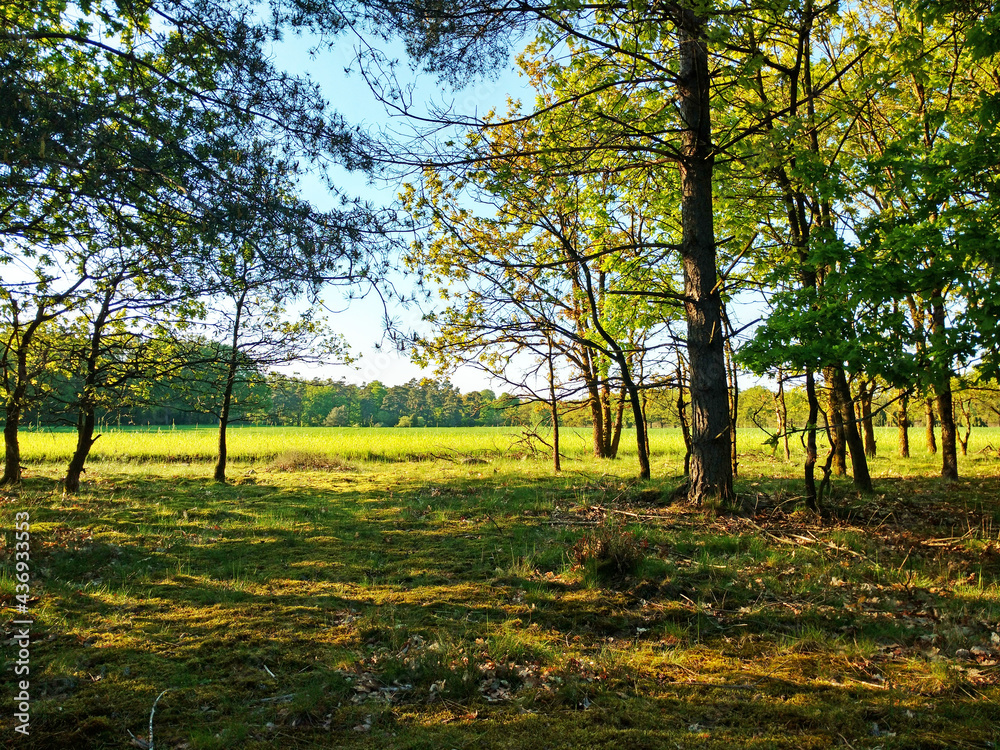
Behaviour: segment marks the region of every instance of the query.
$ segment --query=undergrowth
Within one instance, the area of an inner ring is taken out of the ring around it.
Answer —
[[[291,451],[268,465],[235,465],[232,485],[215,485],[198,464],[94,465],[79,497],[64,497],[58,487],[59,465],[33,465],[21,490],[2,494],[0,601],[4,606],[7,663],[0,690],[9,709],[16,691],[13,672],[14,513],[31,515],[31,734],[14,738],[10,709],[0,715],[2,742],[25,748],[143,748],[153,701],[166,689],[153,717],[156,748],[689,748],[870,748],[993,747],[1000,741],[1000,480],[986,476],[948,484],[921,476],[902,477],[901,461],[876,479],[876,495],[860,497],[842,480],[835,480],[826,520],[805,511],[795,477],[765,457],[746,456],[738,487],[746,512],[730,515],[668,502],[677,481],[674,458],[655,458],[662,481],[638,485],[626,463],[582,462],[556,477],[542,460],[466,464],[452,457],[412,463],[321,462]]]

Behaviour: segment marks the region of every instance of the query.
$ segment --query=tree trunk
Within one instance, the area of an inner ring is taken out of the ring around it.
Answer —
[[[909,458],[910,454],[908,432],[910,425],[908,414],[908,396],[907,392],[903,391],[900,396],[899,404],[900,404],[897,414],[898,437],[899,449],[899,456],[903,458]]]
[[[19,484],[21,480],[21,471],[18,432],[18,426],[21,409],[19,401],[10,398],[5,409],[5,420],[4,434],[5,450],[4,473],[0,481],[0,487]]]
[[[778,434],[782,440],[785,460],[789,461],[791,457],[790,450],[787,423],[787,408],[784,389],[783,388],[783,373],[779,368],[778,375],[778,391],[775,397],[776,405],[775,403]]]
[[[67,494],[74,494],[80,491],[80,476],[84,471],[85,464],[92,446],[101,435],[94,436],[96,426],[95,409],[91,406],[81,406],[78,424],[78,437],[75,451],[69,463],[64,481],[64,489]]]
[[[690,423],[687,412],[687,404],[684,397],[684,382],[682,372],[680,368],[677,369],[678,396],[676,405],[683,438],[685,447],[684,468],[684,475],[688,477],[690,469],[691,447],[691,438]]]
[[[602,422],[603,423],[602,446],[602,455],[605,457],[610,457],[610,449],[612,437],[612,428],[610,384],[606,376],[600,388],[601,396]]]
[[[819,414],[819,403],[816,393],[815,376],[811,369],[806,370],[806,394],[809,408],[806,429],[806,454],[804,466],[804,477],[806,500],[807,507],[814,512],[820,512],[817,489],[815,479],[815,466],[817,459],[817,452],[816,427]]]
[[[722,299],[718,288],[712,192],[714,165],[710,111],[710,83],[707,48],[703,36],[703,20],[687,9],[678,13],[680,63],[677,90],[681,119],[684,124],[680,165],[682,230],[681,252],[684,274],[692,417],[692,451],[690,467],[689,500],[699,503],[712,498],[731,505],[735,500],[732,469],[729,404],[722,323]]]
[[[651,475],[651,470],[647,445],[646,427],[644,422],[638,389],[627,374],[627,370],[623,369],[622,376],[632,407],[635,422],[638,457],[640,469],[639,479],[649,479]]]
[[[860,388],[859,401],[861,413],[861,420],[864,436],[864,448],[866,456],[870,459],[876,457],[877,453],[877,447],[872,418],[872,406],[874,390],[874,384],[869,384],[862,378]]]
[[[730,427],[732,472],[733,478],[738,477],[738,468],[739,462],[737,444],[736,418],[739,411],[739,399],[740,395],[737,368],[732,348],[732,337],[734,333],[724,308],[722,314],[726,332],[725,346],[724,350],[729,383],[728,382]]]
[[[560,455],[558,402],[556,393],[554,368],[553,359],[554,358],[552,342],[549,340],[548,362],[549,380],[549,390],[553,436],[553,468],[556,473],[561,471]]]
[[[226,484],[227,448],[227,431],[234,387],[238,370],[239,354],[239,337],[242,320],[242,313],[247,291],[245,290],[237,299],[235,311],[230,355],[227,365],[227,370],[222,403],[219,416],[218,456],[214,474],[215,482]]]
[[[928,453],[933,455],[937,453],[937,446],[935,436],[935,415],[933,399],[930,397],[925,398],[925,427],[926,441]]]
[[[832,463],[832,473],[837,476],[845,476],[847,472],[847,454],[846,450],[847,440],[844,416],[845,410],[840,393],[835,386],[835,377],[834,368],[825,368],[824,373],[824,378],[828,386],[828,408],[831,422],[830,433],[831,449],[833,454]]]
[[[601,458],[607,457],[604,448],[604,437],[603,414],[600,391],[593,368],[592,355],[587,351],[585,355],[586,361],[590,369],[584,373],[587,390],[592,422],[593,442],[593,450],[595,457]]]
[[[620,439],[623,427],[624,412],[627,396],[627,392],[623,385],[620,391],[612,435],[612,440],[608,457],[611,458],[616,458],[619,449]]]
[[[46,321],[51,320],[53,316],[46,315],[44,306],[38,306],[34,319],[25,328],[22,334],[18,337],[18,315],[19,309],[14,303],[11,337],[11,345],[7,348],[14,350],[16,365],[14,387],[9,391],[5,411],[4,441],[5,445],[4,474],[0,479],[0,487],[20,484],[22,477],[21,471],[19,441],[19,421],[22,414],[29,384],[28,369],[28,354],[38,328]]]
[[[92,446],[100,436],[94,437],[96,425],[96,394],[98,379],[98,364],[103,338],[103,330],[108,318],[114,294],[121,280],[117,279],[105,291],[100,310],[93,323],[87,355],[83,387],[81,391],[77,424],[78,437],[76,447],[69,463],[64,481],[64,491],[69,494],[78,493],[80,486],[80,476],[84,471],[85,464]]]
[[[842,417],[845,423],[847,443],[852,463],[854,486],[863,493],[872,493],[872,484],[863,443],[858,427],[857,422],[853,417],[852,401],[850,391],[843,368],[837,367],[833,368],[834,386],[838,393],[843,409]]]
[[[959,400],[959,407],[963,416],[964,436],[960,433],[956,433],[962,455],[967,457],[968,453],[968,442],[971,434],[972,424],[972,416],[970,406],[970,400]]]
[[[937,392],[937,407],[941,428],[942,478],[950,481],[958,479],[957,444],[957,430],[954,418],[952,388],[949,380],[946,385],[940,386]]]

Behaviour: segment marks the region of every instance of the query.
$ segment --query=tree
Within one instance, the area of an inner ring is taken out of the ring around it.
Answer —
[[[214,197],[225,192],[240,193],[240,185],[224,181],[233,175],[254,139],[293,157],[312,159],[331,154],[349,166],[358,165],[347,148],[351,140],[341,120],[326,116],[324,103],[313,85],[275,71],[263,47],[272,32],[246,8],[237,9],[214,0],[136,4],[126,0],[34,5],[17,0],[0,8],[0,65],[3,69],[0,103],[0,138],[7,145],[2,156],[5,177],[0,198],[0,259],[17,272],[4,275],[4,298],[9,328],[7,362],[6,483],[19,481],[16,428],[31,375],[27,367],[39,327],[103,292],[91,273],[96,258],[109,248],[126,246],[154,253],[165,247],[178,265],[184,265],[196,251],[212,246],[222,231]],[[266,214],[268,197],[243,191],[240,209],[247,214]],[[291,157],[280,166],[295,167]]]
[[[590,70],[579,90],[565,96],[546,110],[561,109],[566,115],[562,157],[574,168],[589,157],[628,158],[633,166],[660,170],[665,162],[679,167],[681,202],[681,257],[684,276],[684,297],[690,365],[693,419],[690,499],[698,502],[714,496],[725,503],[734,501],[729,409],[713,204],[714,170],[719,149],[713,141],[710,101],[731,82],[729,65],[722,65],[722,75],[710,76],[710,46],[717,45],[725,60],[732,50],[724,49],[725,28],[740,13],[703,14],[671,2],[650,7],[611,3],[585,6],[536,4],[381,2],[375,0],[359,5],[359,12],[381,28],[396,28],[406,40],[409,52],[427,67],[457,81],[470,71],[489,70],[505,58],[509,34],[538,27],[542,44],[574,42],[569,54]],[[640,100],[648,104],[645,118],[631,119],[612,108],[586,107],[599,92],[616,94],[621,108]],[[580,137],[598,123],[600,136],[596,144]],[[668,89],[678,104],[676,111],[663,106]]]

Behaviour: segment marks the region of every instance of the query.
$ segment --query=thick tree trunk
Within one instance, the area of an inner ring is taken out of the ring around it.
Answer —
[[[833,368],[834,386],[837,391],[843,407],[843,418],[845,423],[847,443],[851,459],[853,474],[853,481],[856,488],[863,493],[872,493],[872,484],[863,443],[856,421],[853,417],[852,399],[844,371],[841,367]]]
[[[905,391],[901,393],[899,401],[899,409],[897,413],[898,439],[899,449],[898,447],[899,456],[903,458],[910,458],[908,431],[910,424],[908,413],[908,395]]]
[[[933,455],[937,453],[937,446],[935,436],[935,422],[936,422],[933,399],[930,396],[925,399],[925,430],[927,449],[929,453]]]
[[[684,123],[682,157],[680,161],[682,232],[681,252],[684,274],[692,418],[692,451],[690,467],[689,500],[699,503],[713,498],[730,505],[735,501],[731,456],[729,401],[725,363],[721,296],[718,289],[712,191],[714,164],[710,111],[710,83],[707,48],[703,36],[703,20],[690,11],[681,10],[678,17],[680,58],[677,88],[681,118]]]
[[[3,475],[0,479],[0,486],[6,486],[19,484],[21,480],[21,470],[19,444],[18,436],[19,422],[21,410],[19,402],[9,398],[5,411],[5,419],[4,436],[5,448],[4,471]]]
[[[4,474],[0,479],[0,487],[20,484],[22,478],[19,443],[19,424],[29,386],[28,365],[28,353],[34,342],[35,334],[41,325],[53,317],[46,315],[45,306],[39,306],[32,322],[25,327],[22,333],[18,337],[18,308],[14,305],[10,348],[13,349],[16,360],[13,386],[8,393],[5,414],[4,440],[5,444]]]
[[[941,426],[941,445],[942,465],[941,476],[947,480],[958,480],[957,443],[957,430],[954,418],[953,405],[953,396],[950,381],[948,383],[939,387],[936,398],[938,414]]]
[[[78,422],[78,436],[75,451],[69,463],[64,481],[64,491],[70,494],[76,494],[80,488],[80,481],[90,450],[100,435],[95,436],[96,423],[95,412],[93,406],[82,406]]]

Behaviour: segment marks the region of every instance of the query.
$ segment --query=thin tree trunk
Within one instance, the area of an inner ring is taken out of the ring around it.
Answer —
[[[85,373],[79,408],[77,423],[77,444],[68,466],[64,482],[64,491],[69,494],[78,493],[80,486],[80,478],[85,469],[86,460],[93,445],[100,436],[94,437],[96,425],[96,407],[95,403],[98,377],[98,364],[104,329],[118,282],[113,282],[110,288],[105,291],[100,310],[94,320],[85,367]]]
[[[776,412],[778,433],[781,437],[783,443],[784,455],[786,461],[791,460],[787,423],[787,408],[784,389],[783,388],[783,373],[779,368],[778,375],[778,391],[776,395]]]
[[[588,367],[584,374],[587,390],[592,422],[593,444],[593,450],[595,457],[602,458],[607,456],[604,449],[604,439],[603,412],[601,402],[601,397],[593,362],[592,355],[588,349],[585,353],[585,361]]]
[[[936,421],[933,398],[928,396],[925,400],[925,429],[927,449],[929,453],[933,455],[937,453],[937,445],[935,437],[935,425]]]
[[[968,442],[971,434],[972,424],[972,418],[970,406],[970,400],[959,400],[959,407],[963,416],[964,432],[964,437],[961,433],[957,433],[957,437],[963,457],[968,455]]]
[[[601,385],[601,404],[603,429],[602,440],[602,454],[605,458],[611,456],[612,427],[610,385],[606,376]]]
[[[815,376],[811,369],[806,370],[806,391],[808,406],[808,415],[806,429],[806,454],[804,466],[804,478],[807,508],[815,512],[820,512],[818,494],[815,479],[815,466],[817,459],[817,450],[816,429],[819,413],[819,403],[816,393]]]
[[[680,165],[682,232],[681,252],[684,274],[692,417],[692,451],[690,467],[689,499],[697,504],[713,498],[730,505],[735,501],[731,456],[729,401],[725,363],[721,296],[718,288],[713,206],[714,150],[712,140],[708,55],[702,19],[689,10],[682,10],[678,15],[680,61],[677,90],[681,120],[684,124]]]
[[[863,431],[865,455],[870,459],[877,457],[877,446],[872,419],[872,406],[874,390],[874,384],[868,383],[862,378],[860,386],[859,402],[861,413],[861,422]]]
[[[637,387],[632,381],[627,369],[622,361],[622,378],[631,403],[635,422],[638,457],[640,469],[639,479],[650,479],[651,471],[647,446],[646,427],[643,417],[641,403]]]
[[[908,403],[909,397],[907,392],[903,391],[900,396],[899,402],[900,406],[897,415],[898,436],[899,450],[899,456],[903,458],[910,458],[910,453],[908,431],[910,424],[908,413]]]
[[[832,466],[832,473],[837,476],[845,476],[847,472],[847,439],[844,415],[845,411],[840,392],[835,386],[835,378],[834,367],[824,369],[824,379],[828,386],[828,405],[830,420],[830,429],[831,449],[833,453]]]
[[[17,318],[19,310],[15,302],[13,310],[13,322],[11,334],[12,345],[7,350],[13,349],[16,361],[13,387],[9,390],[5,411],[4,441],[5,445],[4,474],[0,479],[0,487],[20,484],[22,478],[20,458],[19,437],[19,424],[29,386],[29,380],[27,362],[28,354],[38,328],[53,317],[46,314],[44,304],[38,307],[34,318],[25,328],[19,337],[17,332],[18,324]]]
[[[724,308],[722,314],[726,332],[725,352],[729,383],[728,389],[730,400],[729,406],[732,472],[733,478],[738,477],[738,467],[739,463],[737,445],[736,417],[739,412],[739,398],[740,394],[737,368],[732,347],[732,339],[734,333]]]
[[[616,458],[619,449],[620,439],[623,427],[625,405],[627,398],[627,392],[623,385],[620,390],[612,435],[612,440],[608,457],[611,458]]]
[[[235,311],[230,355],[227,365],[227,372],[219,418],[218,456],[214,474],[215,481],[219,483],[226,483],[227,452],[227,431],[234,388],[238,370],[239,354],[239,338],[243,308],[247,293],[245,289],[237,300]]]
[[[558,405],[555,384],[555,379],[553,359],[553,348],[551,340],[549,340],[548,362],[549,380],[549,390],[553,436],[553,468],[556,473],[561,472],[560,453],[560,441]]]
[[[687,411],[687,404],[684,397],[684,383],[683,374],[680,366],[677,371],[678,396],[676,405],[683,438],[685,447],[684,468],[684,475],[688,477],[690,469],[691,447],[691,437],[690,424]]]
[[[853,411],[850,391],[843,368],[837,367],[833,370],[834,378],[834,386],[838,392],[843,409],[843,418],[845,423],[847,443],[852,463],[854,486],[863,493],[872,493],[872,484],[862,439],[856,421],[853,417]]]

